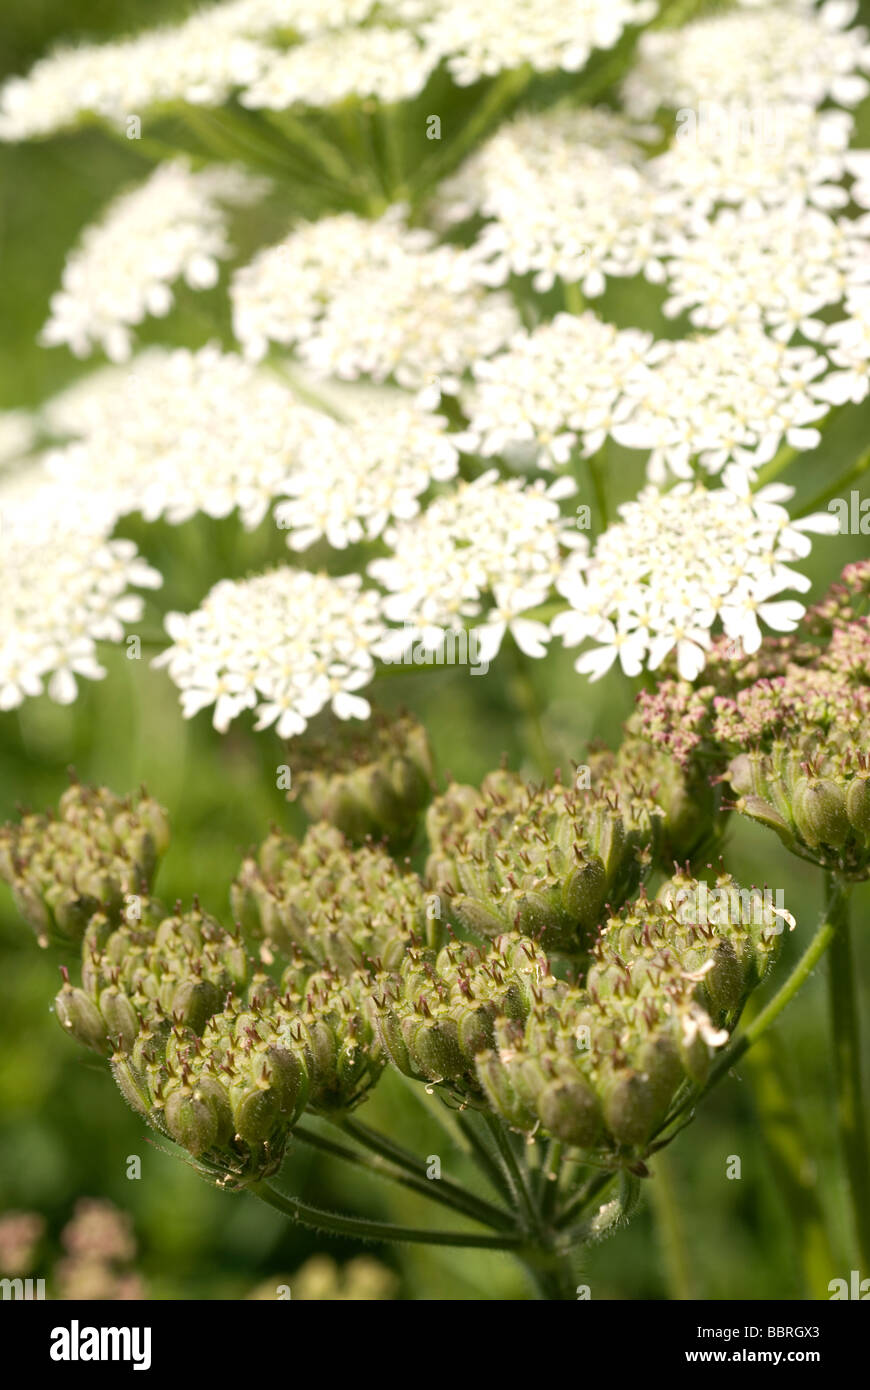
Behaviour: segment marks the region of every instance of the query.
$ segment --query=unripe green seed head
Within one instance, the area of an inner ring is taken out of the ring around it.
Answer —
[[[83,1045],[107,1057],[112,1050],[107,1037],[106,1026],[94,1001],[81,989],[65,983],[55,1000],[55,1013],[62,1027]]]

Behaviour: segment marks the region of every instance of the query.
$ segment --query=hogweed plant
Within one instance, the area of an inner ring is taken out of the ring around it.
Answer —
[[[180,694],[181,714],[240,740],[272,740],[280,781],[311,822],[301,838],[276,826],[239,865],[224,916],[155,896],[174,813],[149,796],[72,783],[52,814],[26,812],[0,833],[0,871],[41,945],[77,951],[53,1007],[63,1030],[105,1059],[126,1102],[211,1183],[253,1193],[302,1225],[343,1236],[513,1251],[546,1297],[573,1298],[585,1249],[625,1224],[696,1105],[762,1037],[828,951],[838,1115],[858,1253],[870,1272],[870,1169],[849,911],[853,885],[870,877],[870,566],[850,563],[822,601],[807,605],[812,537],[838,534],[843,498],[870,466],[868,449],[813,498],[810,460],[870,392],[870,155],[859,144],[870,42],[850,0],[555,2],[221,0],[178,22],[106,43],[61,47],[0,88],[0,140],[19,142],[92,128],[149,165],[136,186],[120,189],[71,249],[39,340],[97,364],[36,410],[0,414],[0,710],[10,714],[43,696],[65,705],[109,672],[112,645],[147,654]],[[474,787],[442,775],[422,722],[390,709],[390,676],[459,661],[511,692],[525,748],[525,775],[501,765]],[[280,1184],[285,1153],[308,1145],[453,1211],[454,1225],[411,1227],[317,1207]],[[796,906],[731,874],[728,827],[743,816],[825,878],[826,917],[788,977],[776,963]],[[575,739],[557,771],[542,693],[564,647],[576,654],[575,708],[607,673],[638,700],[615,749]],[[388,1070],[411,1086],[478,1172],[473,1182],[431,1177],[408,1136],[374,1129],[357,1115]]]

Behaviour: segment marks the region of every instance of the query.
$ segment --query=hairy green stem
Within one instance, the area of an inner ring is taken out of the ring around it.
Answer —
[[[828,916],[835,928],[831,949],[828,975],[830,1016],[833,1039],[837,1118],[841,1146],[853,1213],[855,1242],[863,1271],[870,1271],[870,1150],[864,1106],[860,1028],[855,987],[849,909],[849,888],[837,874],[826,874]]]
[[[358,1143],[368,1148],[375,1157],[371,1161],[371,1166],[383,1169],[384,1162],[404,1170],[409,1176],[407,1184],[431,1199],[451,1206],[456,1210],[497,1230],[513,1230],[516,1224],[510,1213],[476,1196],[448,1178],[430,1179],[426,1176],[426,1164],[387,1137],[348,1117],[335,1121],[339,1128]]]
[[[264,1179],[250,1184],[246,1189],[286,1216],[302,1225],[319,1231],[349,1238],[385,1242],[411,1243],[500,1250],[515,1250],[523,1244],[523,1237],[505,1234],[491,1237],[456,1231],[426,1230],[348,1216],[322,1209],[280,1192]]]
[[[539,1223],[535,1206],[526,1183],[526,1177],[522,1171],[513,1150],[509,1135],[502,1123],[494,1116],[487,1115],[483,1116],[500,1156],[505,1178],[515,1203],[522,1213],[528,1230],[533,1231],[538,1227]]]

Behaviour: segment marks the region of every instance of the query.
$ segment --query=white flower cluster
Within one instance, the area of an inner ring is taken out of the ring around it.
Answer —
[[[623,98],[630,114],[646,119],[662,107],[671,109],[694,108],[708,100],[766,105],[787,102],[821,105],[827,98],[848,107],[858,104],[870,89],[863,73],[870,71],[870,49],[865,28],[849,28],[858,11],[857,0],[828,0],[818,8],[786,1],[698,19],[682,27],[651,31],[641,36],[636,62],[623,85]]]
[[[167,667],[170,677],[181,690],[182,710],[186,718],[213,704],[213,726],[223,733],[243,710],[256,709],[258,730],[274,726],[280,738],[288,738],[303,732],[309,720],[328,704],[339,719],[368,718],[371,706],[355,692],[369,683],[374,673],[373,650],[385,633],[379,594],[363,588],[359,575],[336,578],[283,567],[241,582],[221,581],[209,593],[200,607],[190,614],[168,613],[165,623],[173,644],[152,663]]]
[[[333,424],[332,431],[301,451],[299,469],[287,479],[283,490],[290,500],[280,502],[274,511],[277,524],[288,531],[288,546],[300,552],[323,537],[333,547],[343,549],[350,544],[379,537],[390,519],[408,519],[418,514],[421,496],[434,481],[446,481],[457,475],[458,451],[446,432],[446,421],[400,404],[389,402],[358,409],[350,425]]]
[[[22,458],[30,449],[36,435],[36,423],[34,417],[24,410],[0,411],[0,465]]]
[[[160,575],[143,561],[132,541],[106,539],[113,521],[97,504],[82,505],[82,499],[48,483],[41,469],[32,466],[0,485],[0,578],[4,600],[0,612],[0,711],[20,706],[24,698],[41,694],[47,681],[48,696],[59,703],[71,703],[77,696],[77,678],[100,679],[107,673],[98,661],[96,643],[123,641],[125,624],[138,622],[144,609],[141,596],[130,592],[131,587],[156,588],[162,583]]]
[[[841,183],[849,167],[849,144],[855,121],[850,113],[838,110],[816,111],[812,106],[793,103],[757,104],[702,101],[698,109],[679,113],[674,140],[668,149],[648,163],[647,174],[662,190],[680,201],[689,217],[708,216],[721,204],[738,205],[754,201],[764,206],[779,204],[798,206],[807,203],[829,210],[846,206],[850,197]]]
[[[481,262],[481,278],[494,285],[505,283],[510,274],[533,275],[533,288],[546,291],[557,277],[567,283],[580,283],[583,293],[593,298],[604,292],[606,276],[633,276],[643,271],[652,281],[663,278],[660,255],[668,243],[668,218],[660,193],[641,167],[642,147],[635,141],[636,127],[621,118],[599,112],[556,110],[541,115],[523,116],[499,129],[444,187],[444,218],[458,221],[479,210],[488,220],[474,249]]]
[[[814,384],[829,364],[814,348],[785,346],[752,326],[721,330],[704,337],[653,342],[652,335],[635,329],[619,330],[587,311],[577,316],[564,314],[513,341],[508,351],[473,366],[476,383],[462,398],[470,424],[460,442],[485,456],[502,455],[519,465],[531,463],[545,469],[566,463],[579,438],[586,457],[598,451],[608,435],[621,445],[648,452],[648,477],[662,484],[670,475],[691,479],[696,463],[715,474],[730,462],[739,463],[750,476],[776,453],[784,437],[796,449],[813,449],[819,442],[818,432],[809,427],[826,413]]]
[[[805,611],[799,601],[775,598],[784,590],[807,591],[811,582],[789,564],[810,552],[806,531],[835,531],[838,522],[828,512],[792,522],[782,503],[792,496],[793,488],[772,484],[751,495],[744,473],[734,465],[723,474],[724,487],[710,491],[697,483],[680,483],[666,493],[649,486],[635,500],[618,508],[621,519],[599,536],[584,573],[570,573],[556,584],[571,606],[553,620],[551,628],[569,647],[590,639],[595,645],[578,657],[574,668],[596,681],[618,660],[627,676],[638,676],[644,667],[654,671],[673,653],[681,678],[694,681],[705,665],[713,626],[719,621],[725,634],[751,655],[762,643],[761,622],[778,632],[792,631]]]
[[[271,52],[257,78],[246,86],[240,97],[241,104],[249,108],[281,111],[296,106],[324,107],[334,105],[351,97],[367,98],[374,97],[387,105],[416,97],[424,88],[438,59],[432,49],[424,46],[407,30],[374,26],[321,35],[288,50]]]
[[[652,482],[663,483],[670,473],[684,479],[692,478],[696,460],[710,473],[718,473],[729,463],[737,463],[753,478],[759,466],[773,458],[783,440],[799,451],[816,448],[821,436],[812,426],[828,409],[813,398],[813,383],[829,366],[812,347],[793,347],[774,340],[756,328],[746,326],[682,340],[657,342],[624,380],[620,416],[609,431],[618,444],[649,452],[648,475]]]
[[[149,522],[162,517],[176,525],[201,512],[218,519],[237,509],[246,528],[258,526],[294,469],[301,466],[306,447],[314,457],[336,428],[329,417],[302,404],[275,373],[209,346],[196,352],[149,350],[134,360],[129,369],[109,369],[49,407],[45,417],[59,430],[83,437],[46,457],[46,467],[60,483],[77,488],[83,498],[100,496],[115,518],[138,510]]]
[[[597,452],[616,422],[628,413],[623,394],[625,382],[646,356],[652,344],[652,335],[636,329],[619,330],[589,310],[580,315],[561,314],[530,332],[522,332],[512,340],[507,351],[473,365],[474,384],[460,398],[469,422],[466,438],[471,449],[486,457],[501,455],[545,469],[565,463],[579,436],[586,454]]]
[[[542,482],[524,486],[519,479],[503,481],[496,470],[490,470],[470,483],[461,483],[454,492],[439,497],[417,517],[390,528],[384,536],[393,553],[370,563],[367,572],[389,591],[383,610],[390,620],[405,626],[382,651],[396,653],[418,636],[433,649],[441,642],[444,629],[464,628],[468,620],[484,618],[477,628],[482,661],[493,659],[508,628],[523,651],[534,657],[544,656],[549,633],[544,625],[521,614],[540,605],[549,595],[555,580],[570,573],[587,547],[586,538],[560,512],[558,501],[576,491],[573,481],[563,478],[545,488]]]
[[[386,101],[400,100],[420,92],[432,70],[443,60],[460,86],[527,64],[539,71],[580,71],[594,49],[613,48],[627,25],[646,22],[657,10],[656,0],[579,0],[567,7],[562,0],[504,0],[496,23],[488,0],[452,0],[437,6],[429,0],[325,0],[233,0],[201,10],[179,25],[159,27],[117,42],[60,49],[38,62],[25,77],[13,77],[0,88],[0,139],[18,140],[47,135],[69,126],[88,114],[117,123],[152,107],[182,101],[197,105],[219,105],[238,89],[247,90],[247,105],[282,109],[299,101],[322,106],[350,96],[372,95]],[[310,40],[290,50],[269,45],[272,33]],[[350,30],[375,12],[382,23],[355,31]]]
[[[87,228],[64,268],[61,290],[51,298],[51,314],[41,334],[44,345],[67,344],[76,356],[85,357],[99,345],[113,361],[125,361],[132,351],[131,329],[149,315],[164,316],[174,304],[171,286],[181,276],[194,290],[212,287],[218,280],[218,262],[231,254],[223,204],[241,204],[256,199],[264,190],[264,181],[235,168],[211,167],[195,173],[184,159],[161,164],[144,184],[112,201],[101,221]]]
[[[725,208],[712,219],[701,219],[685,234],[673,237],[668,253],[667,278],[669,294],[663,310],[671,318],[687,310],[694,326],[710,329],[745,323],[766,325],[779,340],[788,341],[798,331],[815,338],[821,329],[814,316],[822,309],[840,302],[850,287],[870,281],[870,216],[834,219],[818,208],[781,206],[766,209],[748,204],[738,210]]]
[[[848,290],[845,302],[845,318],[827,326],[822,332],[821,339],[831,360],[838,370],[831,372],[816,385],[814,393],[829,404],[840,405],[848,402],[861,403],[870,391],[870,285],[861,285]]]
[[[366,375],[379,382],[393,378],[403,387],[420,390],[438,378],[447,390],[471,362],[500,348],[519,327],[519,317],[508,295],[487,293],[476,281],[474,256],[459,248],[435,245],[431,232],[407,229],[402,222],[403,208],[395,208],[374,224],[347,213],[302,226],[281,243],[264,251],[233,277],[234,331],[249,357],[264,356],[270,341],[298,345],[300,358],[319,373],[350,380]]]
[[[234,32],[234,26],[220,24],[221,6],[196,14],[183,24],[149,30],[132,38],[101,44],[58,49],[36,63],[27,76],[10,78],[0,90],[0,139],[10,141],[46,136],[73,125],[86,113],[119,124],[157,104],[181,100],[197,105],[219,105],[236,86],[255,77],[266,55],[262,46]]]
[[[431,17],[420,27],[424,37],[439,56],[445,56],[449,71],[458,85],[468,85],[483,77],[528,64],[538,72],[582,70],[594,49],[610,49],[617,44],[626,26],[645,23],[657,13],[657,0],[575,0],[571,5],[562,0],[501,0],[496,15],[489,0],[447,0],[432,9]]]

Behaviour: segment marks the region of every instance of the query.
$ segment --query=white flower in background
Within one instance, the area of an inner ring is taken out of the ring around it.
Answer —
[[[265,355],[272,341],[285,347],[310,336],[332,295],[353,287],[362,276],[377,272],[431,247],[434,238],[429,230],[405,228],[402,208],[394,207],[374,222],[346,213],[298,225],[282,242],[260,251],[254,259],[234,273],[230,286],[234,333],[248,356],[256,360]]]
[[[739,210],[723,209],[713,220],[699,219],[686,234],[675,236],[668,251],[667,282],[670,293],[663,310],[671,318],[687,310],[693,325],[710,329],[745,323],[768,325],[776,337],[788,341],[798,330],[813,338],[821,329],[814,316],[825,307],[839,303],[853,286],[870,281],[870,218],[866,215],[854,220],[832,218],[817,208],[784,206],[767,209],[747,205]]]
[[[841,183],[848,166],[848,147],[855,121],[848,112],[829,110],[819,114],[812,106],[795,103],[762,104],[702,101],[698,110],[681,111],[671,147],[649,163],[648,174],[665,191],[681,201],[689,215],[710,215],[719,204],[743,204],[755,201],[764,206],[786,203],[792,206],[808,203],[828,210],[845,206],[850,196]]]
[[[281,111],[294,106],[326,107],[334,105],[350,97],[363,98],[374,97],[384,104],[396,103],[417,96],[425,86],[439,58],[406,30],[374,27],[320,35],[286,51],[272,53],[254,82],[248,85],[239,98],[243,106]]]
[[[490,660],[508,627],[528,654],[543,655],[543,626],[519,615],[545,602],[556,580],[581,563],[588,541],[560,512],[558,500],[575,492],[573,481],[563,478],[547,487],[541,482],[525,485],[518,479],[503,481],[493,469],[469,483],[462,482],[454,491],[437,498],[417,517],[389,528],[383,537],[394,553],[370,563],[367,572],[389,591],[383,611],[392,622],[405,624],[406,634],[461,628],[480,618]]]
[[[486,457],[505,455],[547,469],[566,462],[578,438],[582,439],[584,454],[596,453],[617,421],[626,415],[629,407],[623,400],[624,383],[649,352],[653,335],[634,329],[619,330],[590,311],[577,316],[562,313],[533,331],[517,334],[506,351],[472,366],[475,382],[460,397],[469,422],[466,436],[473,449]]]
[[[807,532],[834,533],[838,520],[825,512],[793,522],[782,503],[791,497],[794,489],[774,484],[752,495],[745,473],[733,464],[723,474],[724,487],[708,490],[697,483],[680,483],[666,493],[649,486],[633,501],[618,508],[620,518],[599,537],[583,574],[569,573],[556,585],[571,606],[554,620],[550,629],[570,647],[590,639],[595,645],[578,657],[575,669],[597,680],[619,659],[627,675],[657,669],[668,656],[675,659],[681,678],[694,681],[705,665],[713,627],[718,621],[729,637],[740,642],[747,653],[756,651],[761,641],[761,622],[778,632],[792,631],[804,612],[802,603],[777,597],[785,590],[807,591],[811,582],[789,565],[811,551]]]
[[[814,394],[830,404],[840,405],[850,401],[857,404],[863,401],[870,390],[870,285],[854,287],[846,295],[845,310],[847,317],[825,327],[821,335],[821,340],[831,360],[838,369],[830,373],[814,386]]]
[[[697,461],[710,473],[719,473],[728,462],[738,463],[753,477],[758,467],[773,457],[783,440],[796,449],[813,449],[821,437],[811,425],[828,411],[813,398],[813,384],[829,365],[812,347],[789,347],[751,326],[737,330],[726,328],[705,337],[659,342],[623,377],[621,413],[609,432],[622,446],[649,451],[648,475],[653,482],[661,483],[670,475],[690,479]]]
[[[740,101],[761,106],[791,101],[819,106],[828,98],[848,108],[858,104],[870,89],[863,73],[870,71],[870,47],[864,27],[849,28],[858,11],[857,0],[828,0],[817,9],[808,4],[776,3],[700,18],[682,27],[651,31],[641,36],[636,63],[623,83],[623,97],[629,114],[646,119],[662,107],[696,109],[702,101]]]
[[[183,24],[152,29],[134,37],[101,44],[59,48],[37,62],[27,75],[10,77],[0,90],[0,139],[10,141],[46,136],[75,124],[87,113],[123,126],[129,115],[140,115],[156,103],[183,100],[196,105],[220,105],[235,87],[254,79],[264,60],[264,48],[218,23],[223,6],[199,12]]]
[[[588,149],[604,155],[613,162],[641,167],[644,161],[646,144],[659,142],[662,137],[657,126],[629,120],[623,115],[603,107],[557,108],[542,112],[522,113],[505,123],[450,177],[440,184],[431,209],[432,218],[436,225],[446,226],[466,220],[478,212],[498,216],[499,165],[515,160],[520,150],[531,167],[541,169],[549,167],[554,177],[570,178],[575,176],[577,156]]]
[[[460,220],[476,210],[488,218],[474,249],[480,264],[480,276],[487,284],[503,284],[511,274],[532,275],[535,290],[546,291],[557,277],[567,283],[580,283],[584,295],[596,297],[604,291],[607,276],[633,276],[643,272],[653,281],[663,278],[660,256],[675,229],[661,195],[643,171],[640,146],[633,143],[638,129],[619,117],[604,118],[600,112],[558,111],[522,117],[504,126],[476,152],[438,194],[444,197],[443,220]]]
[[[280,502],[274,513],[278,525],[288,531],[288,545],[299,552],[323,537],[336,549],[380,535],[389,520],[413,518],[420,509],[419,499],[434,481],[447,481],[456,475],[458,464],[458,451],[446,432],[446,420],[390,401],[357,410],[351,425],[334,424],[331,432],[302,449],[298,470],[286,482],[284,490],[291,500]]]
[[[346,214],[303,226],[280,245],[268,249],[235,275],[232,287],[235,333],[252,359],[264,354],[270,341],[296,345],[300,358],[318,373],[350,380],[365,376],[417,390],[435,384],[454,391],[456,378],[473,360],[496,351],[520,327],[518,314],[508,295],[487,293],[476,281],[473,254],[459,248],[434,245],[432,233],[406,229],[401,221],[403,209],[396,208],[375,224]]]
[[[30,449],[36,436],[37,424],[35,417],[22,409],[12,411],[0,411],[0,467],[8,462],[22,458]]]
[[[214,17],[225,30],[241,35],[264,37],[277,30],[308,36],[330,30],[338,30],[366,19],[375,6],[377,0],[230,0],[205,12],[203,16]],[[397,5],[389,5],[385,8],[391,13],[397,9]]]
[[[453,79],[460,85],[468,85],[484,77],[528,63],[539,73],[559,69],[575,73],[585,66],[593,50],[614,48],[626,26],[645,23],[658,12],[656,0],[579,0],[571,5],[562,0],[502,0],[496,15],[489,0],[448,0],[432,7],[431,16],[421,27],[421,32],[438,54],[444,56]]]
[[[195,173],[183,158],[160,165],[144,184],[112,201],[100,221],[87,228],[64,268],[61,290],[51,297],[51,315],[42,332],[43,345],[67,344],[76,356],[85,357],[99,345],[113,361],[126,361],[132,350],[131,329],[149,315],[164,316],[173,306],[172,284],[182,277],[192,289],[207,289],[218,283],[218,262],[231,254],[223,205],[251,202],[265,192],[265,181],[233,167],[210,167]]]
[[[0,488],[0,582],[4,598],[0,613],[0,710],[13,708],[47,688],[50,698],[65,705],[77,698],[77,679],[101,679],[106,673],[97,658],[97,641],[122,642],[126,625],[140,621],[144,600],[130,588],[156,588],[162,583],[160,575],[141,559],[132,541],[107,539],[113,520],[100,506],[52,485],[39,466],[31,466],[4,480]]]
[[[150,349],[135,359],[128,368],[98,373],[88,393],[88,377],[68,397],[48,406],[45,415],[56,427],[83,438],[47,455],[46,466],[59,482],[79,490],[83,498],[101,495],[117,517],[138,510],[149,522],[162,517],[174,524],[184,523],[199,511],[218,519],[237,509],[244,525],[251,530],[262,522],[274,498],[282,494],[289,474],[300,465],[307,445],[315,456],[338,428],[331,418],[303,404],[276,373],[209,346],[198,351]]]
[[[258,730],[274,726],[281,739],[299,734],[319,711],[328,705],[340,719],[369,717],[369,703],[356,692],[370,682],[374,673],[373,649],[385,633],[379,594],[363,588],[359,575],[347,575],[339,578],[283,567],[241,582],[223,581],[213,587],[199,608],[190,614],[168,613],[165,624],[173,643],[152,664],[167,667],[170,677],[180,689],[185,718],[213,705],[213,726],[223,733],[242,711],[256,709]]]

